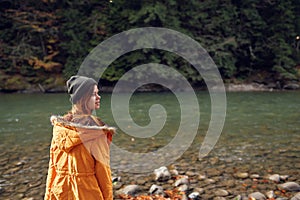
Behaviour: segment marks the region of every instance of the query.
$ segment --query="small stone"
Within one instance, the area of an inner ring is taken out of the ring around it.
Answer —
[[[218,189],[213,193],[217,196],[224,197],[229,195],[229,192],[223,189]]]
[[[150,187],[149,192],[151,194],[163,195],[164,193],[163,187],[161,186],[159,186],[154,184]]]
[[[239,172],[234,175],[238,178],[245,179],[249,177],[249,174],[246,172]]]
[[[16,166],[21,166],[25,164],[25,161],[19,161],[13,164]]]
[[[271,175],[267,178],[270,180],[276,182],[280,182],[280,175],[278,174],[275,174]]]
[[[207,177],[205,175],[201,175],[201,173],[198,177],[199,180],[205,180]]]
[[[235,196],[233,200],[242,200],[242,196],[241,195],[237,195],[236,198]]]
[[[216,181],[213,179],[206,179],[204,182],[207,184],[214,184]]]
[[[288,182],[278,185],[278,188],[282,190],[291,191],[300,191],[300,187],[298,183],[294,182]]]
[[[138,185],[128,185],[126,186],[118,192],[118,193],[130,195],[135,196],[133,195],[137,194],[140,189]]]
[[[189,181],[188,176],[185,176],[177,180],[176,181],[174,184],[176,187],[184,184],[188,185],[189,183]]]
[[[266,192],[266,195],[268,199],[274,199],[276,195],[275,195],[274,191],[270,191]]]
[[[146,182],[146,180],[142,179],[138,179],[137,182],[138,185],[144,185]]]
[[[280,175],[280,179],[284,181],[288,179],[290,176],[288,175]]]
[[[251,173],[250,178],[255,179],[259,179],[260,177],[260,175],[256,174],[252,174]]]
[[[204,188],[196,188],[194,189],[196,193],[197,191],[199,194],[203,194],[205,192]]]
[[[206,172],[208,176],[209,177],[220,176],[223,172],[213,168],[206,170]]]
[[[11,168],[5,171],[4,174],[13,174],[20,170],[22,168],[20,167],[13,167],[15,168]]]
[[[197,175],[195,172],[191,171],[187,171],[185,174],[190,177],[193,176]]]
[[[22,193],[20,193],[16,195],[19,199],[24,197],[25,195]]]
[[[255,192],[248,195],[249,200],[250,199],[254,199],[253,198],[256,200],[266,200],[266,196],[263,194],[259,192]]]
[[[169,171],[171,172],[170,173],[175,176],[178,176],[179,174],[178,170],[174,169]]]
[[[112,181],[113,183],[121,181],[121,177],[120,176],[118,177],[112,177]]]
[[[300,192],[298,193],[297,193],[290,199],[293,200],[300,200]]]
[[[184,185],[180,185],[178,188],[178,191],[182,192],[186,192],[189,188],[189,186],[185,184],[183,184]]]
[[[226,200],[226,198],[225,197],[221,197],[217,196],[218,197],[214,197],[213,200]]]
[[[166,168],[168,167],[163,166],[159,168],[154,170],[155,178],[156,181],[165,181],[170,179],[171,177],[171,175],[168,169]]]
[[[200,198],[200,193],[198,192],[193,192],[187,196],[190,197],[188,198],[195,200],[201,199]]]
[[[40,186],[42,182],[40,181],[36,181],[38,182],[32,183],[29,184],[29,188],[32,188]]]
[[[210,164],[213,165],[217,164],[219,162],[219,158],[217,157],[213,157],[209,159]]]

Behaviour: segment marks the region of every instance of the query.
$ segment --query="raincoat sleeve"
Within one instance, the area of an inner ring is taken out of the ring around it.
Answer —
[[[112,138],[113,133],[114,135],[114,129],[112,129],[106,128],[108,129],[98,130],[89,130],[79,129],[80,134],[83,141],[88,141],[89,137],[93,135],[97,134],[97,138],[94,138],[92,142],[85,143],[86,148],[90,151],[95,160],[95,174],[97,181],[102,193],[105,200],[113,200],[113,190],[111,174],[110,163],[110,145]]]
[[[54,179],[55,175],[56,177],[56,172],[53,160],[53,156],[51,151],[50,156],[49,165],[47,178],[46,183],[46,189],[44,198],[45,200],[50,199],[50,193],[51,189]]]
[[[98,184],[102,192],[103,196],[105,200],[112,200],[113,198],[113,190],[111,174],[110,165],[110,144],[111,140],[107,136],[107,131],[103,130],[99,132],[105,133],[100,135],[102,136],[94,140],[90,150],[92,155],[95,159],[95,175],[97,179]]]

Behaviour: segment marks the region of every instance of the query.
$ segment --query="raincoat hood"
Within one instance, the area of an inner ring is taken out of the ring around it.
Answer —
[[[101,137],[102,134],[106,134],[109,140],[111,141],[111,137],[115,132],[116,129],[113,127],[109,127],[105,125],[104,126],[90,125],[85,125],[80,123],[76,123],[65,120],[62,116],[51,116],[50,120],[53,126],[53,139],[60,149],[66,152],[70,152],[69,151],[76,146],[94,139]],[[60,134],[55,134],[55,133],[59,133]],[[97,130],[99,131],[94,131]]]

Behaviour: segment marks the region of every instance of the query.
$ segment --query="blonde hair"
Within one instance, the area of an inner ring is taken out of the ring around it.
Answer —
[[[80,98],[76,103],[72,105],[72,108],[71,113],[74,115],[90,115],[91,113],[91,112],[88,108],[88,103],[93,93],[94,89],[94,87],[90,87],[88,91],[85,94],[85,95]]]

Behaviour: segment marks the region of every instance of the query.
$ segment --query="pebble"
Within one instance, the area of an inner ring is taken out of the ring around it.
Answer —
[[[246,172],[239,172],[234,175],[238,178],[245,179],[249,177],[249,174]]]
[[[195,188],[194,191],[200,194],[201,194],[205,193],[205,189],[203,188]]]
[[[207,178],[206,175],[203,175],[201,173],[198,177],[199,180],[202,181],[200,180],[205,180]]]
[[[296,194],[290,199],[293,200],[300,200],[300,192]]]
[[[254,199],[253,198],[256,200],[266,200],[266,196],[263,194],[259,192],[255,192],[248,195],[249,200],[250,199]]]
[[[226,200],[226,198],[225,197],[221,197],[217,196],[218,197],[214,197],[213,200]]]
[[[251,173],[250,178],[255,179],[259,179],[260,177],[260,175],[258,174],[252,174]]]
[[[280,182],[280,175],[278,174],[272,174],[274,175],[270,175],[269,174],[268,179],[275,182]]]
[[[11,168],[5,171],[4,174],[13,174],[17,172],[22,168],[20,167],[13,167],[15,168]]]
[[[137,185],[128,185],[118,191],[117,193],[120,194],[132,195],[133,196],[137,194],[140,190],[140,187]]]
[[[207,184],[214,184],[216,181],[213,179],[206,179],[204,182]]]
[[[287,175],[280,175],[280,179],[284,181],[285,181],[291,176]]]
[[[223,189],[218,189],[213,193],[217,196],[224,197],[229,195],[229,192]]]
[[[180,185],[178,188],[178,191],[185,192],[189,189],[189,186],[187,184],[182,184],[184,185]]]
[[[189,185],[189,180],[188,176],[185,176],[175,181],[174,186],[175,184],[175,187],[179,186],[184,184]]]
[[[270,191],[266,192],[266,197],[269,199],[274,199],[276,196],[274,192],[275,191]]]
[[[300,191],[300,187],[298,183],[294,182],[285,182],[287,183],[279,184],[278,187],[279,189],[289,191]]]
[[[166,168],[168,167],[163,166],[159,168],[154,170],[155,178],[156,181],[165,181],[170,179],[171,177],[171,175],[168,169]]]
[[[154,184],[150,187],[149,192],[151,194],[163,195],[164,193],[163,187],[161,186],[159,186]]]
[[[187,196],[189,197],[189,198],[194,200],[199,199],[200,199],[200,193],[198,192],[193,192]]]

